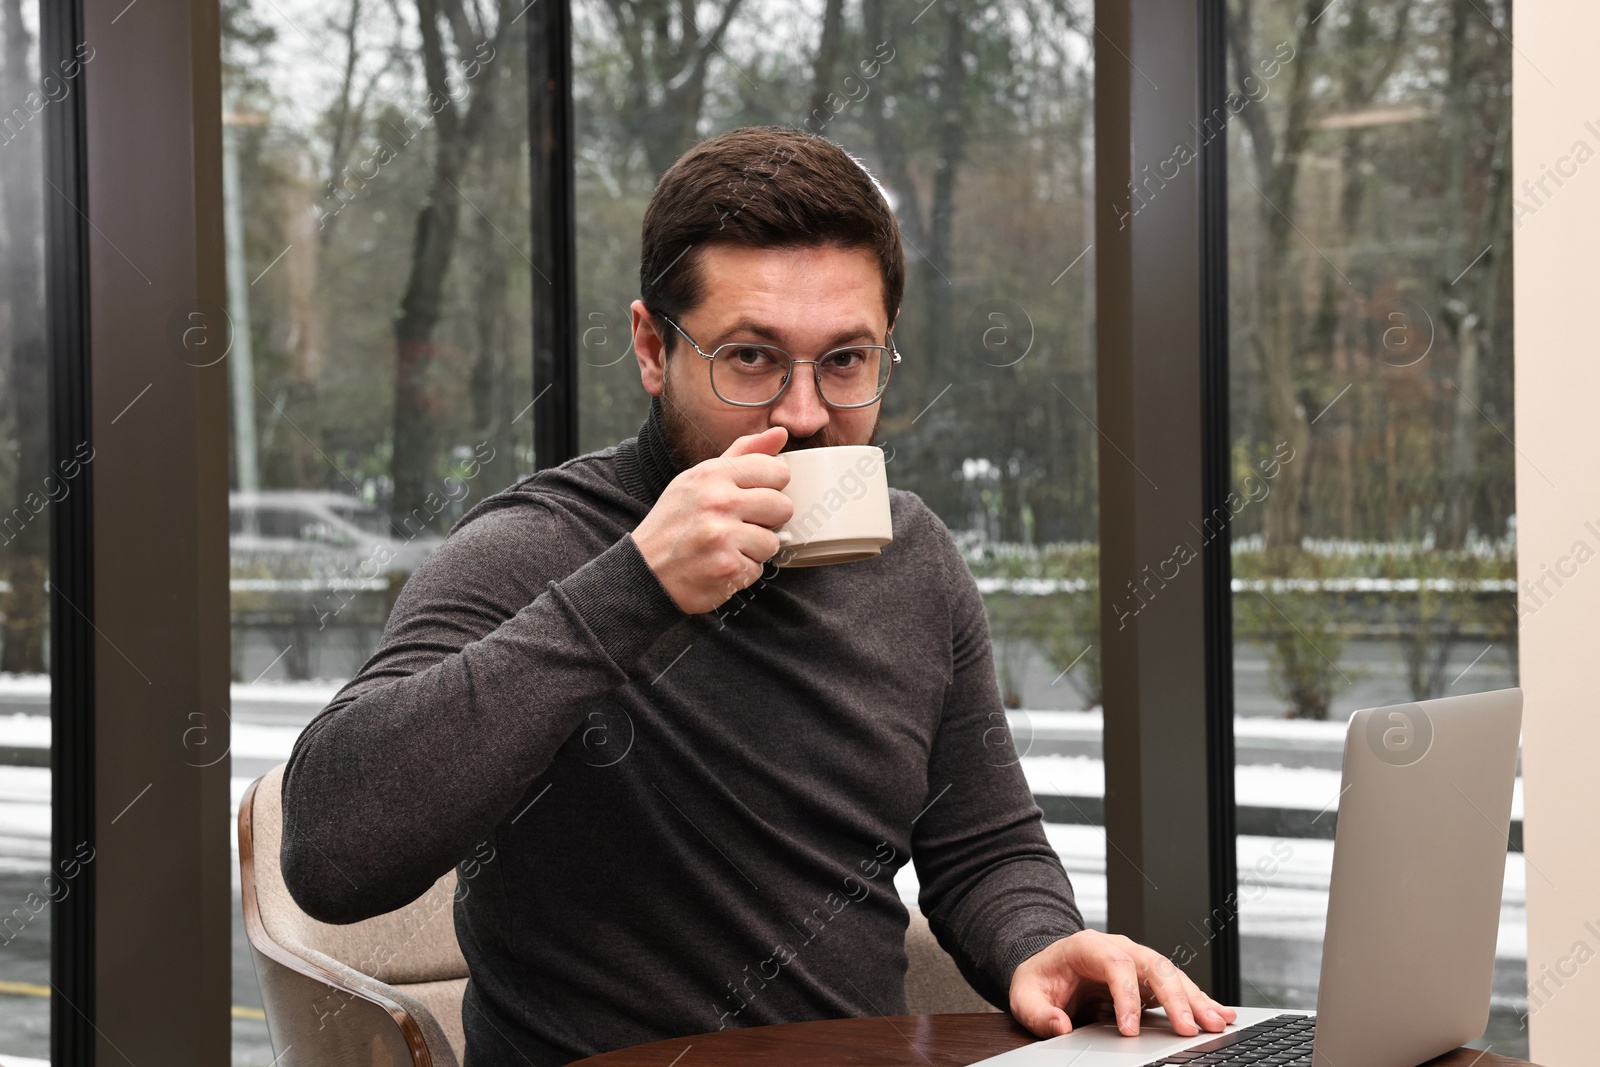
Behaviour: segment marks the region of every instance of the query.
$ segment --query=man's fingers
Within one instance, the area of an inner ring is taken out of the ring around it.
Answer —
[[[1011,1009],[1014,1018],[1038,1037],[1046,1038],[1071,1032],[1072,1026],[1071,1019],[1063,1009],[1054,1003],[1039,984],[1031,983],[1017,987],[1013,994]]]
[[[1139,1021],[1143,1006],[1137,969],[1132,958],[1125,953],[1119,951],[1104,960],[1104,981],[1112,997],[1114,1010],[1120,1032],[1126,1036],[1136,1036],[1139,1031]]]
[[[1106,935],[1084,930],[1058,943],[1062,946],[1057,963],[1062,974],[1090,984],[1079,989],[1110,997],[1119,1030],[1124,1036],[1136,1036],[1140,1030],[1140,1015],[1146,1003],[1162,1006],[1175,1033],[1188,1038],[1204,1031],[1218,1032],[1237,1020],[1237,1012],[1210,999],[1184,972],[1162,954],[1119,935]],[[1053,1013],[1062,1012],[1054,1000],[1070,1005],[1075,1002],[1073,997],[1050,997],[1035,987],[1024,991],[1021,976],[1029,964],[1025,962],[1013,984],[1013,1013],[1033,1032],[1045,1037],[1061,1031],[1051,1030],[1049,1018],[1040,1014],[1039,997]],[[1032,1015],[1025,1019],[1019,1009],[1029,1004]]]
[[[1237,1019],[1237,1012],[1217,1002],[1195,986],[1190,980],[1189,1000],[1197,1022],[1202,1028],[1213,1032],[1220,1031]]]
[[[1199,991],[1181,970],[1164,957],[1147,949],[1155,959],[1148,959],[1144,967],[1146,982],[1155,998],[1165,1010],[1175,1032],[1182,1036],[1193,1036],[1200,1031],[1190,993],[1198,995]]]
[[[782,490],[792,476],[787,462],[776,458],[787,440],[787,430],[780,425],[757,434],[740,437],[719,457],[732,471],[735,484],[742,488],[764,487]]]
[[[736,439],[722,455],[731,458],[754,454],[776,455],[787,441],[788,433],[784,426],[773,426],[760,433],[742,436]]]
[[[1189,1030],[1221,1031],[1238,1017],[1236,1012],[1219,1004],[1204,993],[1192,979],[1167,958],[1144,947],[1146,982],[1152,994],[1163,1007],[1177,1032],[1184,1036],[1194,1036]]]
[[[752,524],[746,523],[733,536],[734,543],[740,552],[747,560],[756,564],[758,573],[745,585],[753,584],[764,570],[764,564],[779,553],[781,546],[777,534],[769,529]]]
[[[735,485],[742,489],[762,488],[780,490],[787,485],[791,477],[791,471],[787,463],[780,459],[757,453],[738,457],[724,457],[723,461],[732,474]]]
[[[744,522],[770,529],[778,527],[790,521],[794,513],[794,502],[778,490],[768,487],[758,487],[751,489],[741,497],[740,516]]]

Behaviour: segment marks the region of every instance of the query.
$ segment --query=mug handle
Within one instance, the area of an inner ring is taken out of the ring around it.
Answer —
[[[768,561],[781,568],[792,562],[798,553],[799,548],[794,533],[786,526],[777,530],[780,547],[778,552]]]

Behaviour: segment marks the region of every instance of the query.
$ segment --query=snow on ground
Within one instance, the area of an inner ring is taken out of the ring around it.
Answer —
[[[1300,744],[1311,743],[1342,751],[1347,724],[1342,721],[1293,720],[1258,716],[1237,716],[1235,720],[1235,741],[1266,740],[1291,741]],[[1102,712],[1098,709],[1083,711],[1057,710],[1019,710],[1006,712],[1013,725],[1012,734],[1020,738],[1028,736],[1049,737],[1084,736],[1098,739],[1103,734]]]
[[[0,674],[0,694],[22,698],[33,698],[48,701],[51,682],[49,674],[18,674],[6,672]]]
[[[1241,934],[1320,943],[1323,936],[1333,841],[1242,836],[1237,839]],[[0,766],[0,870],[43,873],[49,870],[50,772],[44,768]],[[1336,770],[1268,765],[1242,765],[1236,768],[1236,794],[1239,805],[1316,811],[1336,810],[1341,778]],[[1072,878],[1085,919],[1100,926],[1106,922],[1105,835],[1100,827],[1047,824],[1046,833]],[[1025,776],[1035,793],[1082,797],[1103,796],[1104,768],[1101,759],[1087,756],[1040,756],[1021,759]],[[1498,953],[1502,959],[1526,959],[1526,865],[1521,853],[1510,853],[1507,862]],[[231,755],[243,759],[277,762],[286,760],[301,726],[234,722]],[[49,721],[44,716],[18,714],[0,717],[0,745],[39,747],[48,743]],[[1306,727],[1320,728],[1324,745],[1343,737],[1343,724],[1239,720],[1266,738],[1307,739]],[[1056,731],[1099,729],[1099,714],[1092,712],[1030,713],[1034,726]],[[274,695],[320,708],[336,687],[308,683],[303,693],[274,685]],[[897,888],[906,902],[915,903],[918,886],[915,869],[907,867],[897,875]],[[251,777],[237,776],[231,779],[230,811],[233,818]],[[1522,817],[1522,782],[1517,780],[1512,817]]]
[[[45,873],[49,870],[50,800],[50,771],[46,768],[0,766],[0,870],[21,873]]]
[[[48,715],[36,715],[20,713],[0,716],[0,746],[10,746],[32,748],[48,748],[50,744],[51,724]]]
[[[1248,764],[1235,767],[1236,804],[1245,807],[1282,808],[1316,812],[1337,810],[1341,784],[1340,771],[1314,768]],[[1031,789],[1037,794],[1083,797],[1099,797],[1104,795],[1104,766],[1100,759],[1084,756],[1023,757],[1021,764]],[[1514,783],[1512,819],[1522,819],[1522,781],[1520,777]]]
[[[346,682],[319,680],[301,681],[276,681],[265,683],[230,683],[230,698],[235,702],[254,700],[278,703],[302,703],[308,705],[314,710],[319,710],[329,703]]]
[[[1240,806],[1296,809],[1317,812],[1336,809],[1342,778],[1338,770],[1274,765],[1241,764],[1235,768],[1236,801]],[[1101,759],[1085,756],[1029,756],[1019,761],[1034,793],[1078,797],[1102,797],[1104,790],[1104,768]],[[237,758],[286,761],[301,727],[297,725],[267,725],[235,721],[231,728],[231,753]],[[47,717],[19,714],[0,716],[0,746],[41,747],[48,745],[49,721]],[[1514,787],[1512,819],[1522,819],[1522,782],[1519,776]],[[0,767],[0,783],[6,771],[34,769]],[[4,816],[0,814],[0,834],[4,834]],[[1082,716],[1089,713],[1049,713]]]

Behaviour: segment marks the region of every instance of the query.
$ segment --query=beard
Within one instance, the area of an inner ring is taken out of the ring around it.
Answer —
[[[721,448],[675,403],[671,382],[670,367],[664,379],[661,397],[663,432],[669,447],[685,469],[721,455],[727,446]],[[780,452],[788,452],[811,448],[858,444],[862,443],[842,439],[830,423],[810,436],[802,439],[790,436]],[[875,444],[881,415],[880,407],[867,444]]]

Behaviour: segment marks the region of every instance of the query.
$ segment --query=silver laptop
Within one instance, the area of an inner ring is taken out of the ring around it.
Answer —
[[[1222,1033],[1179,1038],[1159,1012],[1145,1012],[1138,1037],[1122,1037],[1112,1022],[1100,1022],[979,1062],[996,1067],[1130,1067],[1185,1063],[1222,1067],[1263,1063],[1295,1067],[1413,1067],[1483,1035],[1488,1018],[1521,723],[1522,691],[1512,689],[1357,711],[1348,723],[1317,1013],[1240,1007],[1237,1022]]]

